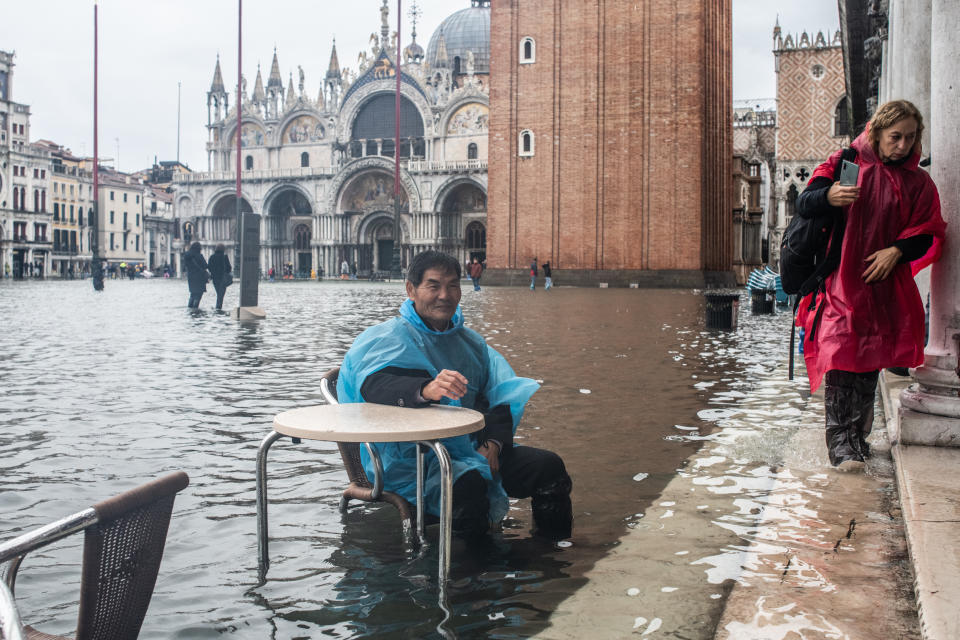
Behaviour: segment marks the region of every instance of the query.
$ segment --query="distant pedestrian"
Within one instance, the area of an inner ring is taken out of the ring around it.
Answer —
[[[324,270],[322,266],[322,265],[318,267],[317,276],[317,280],[322,280],[324,276]]]
[[[270,282],[274,282],[275,280],[275,270],[272,266],[268,271],[268,277]]]
[[[533,290],[535,289],[535,284],[538,273],[537,258],[533,256],[530,266],[530,289]]]
[[[472,280],[473,281],[474,291],[481,291],[480,280],[482,275],[483,269],[481,264],[477,258],[473,258],[472,262],[469,266],[469,273]]]
[[[343,281],[349,279],[350,269],[349,264],[346,259],[343,259],[340,265],[340,277]]]
[[[208,269],[210,273],[213,286],[216,292],[217,298],[215,308],[218,310],[222,309],[222,304],[226,289],[232,282],[232,267],[228,257],[225,254],[225,246],[222,244],[218,244],[208,262]]]
[[[545,284],[544,289],[548,290],[552,288],[552,271],[551,266],[549,260],[542,265],[545,280]]]
[[[206,290],[206,284],[209,279],[208,265],[201,252],[201,246],[199,242],[194,242],[183,256],[182,263],[186,270],[190,295],[188,303],[188,307],[193,308],[199,308],[200,299]]]

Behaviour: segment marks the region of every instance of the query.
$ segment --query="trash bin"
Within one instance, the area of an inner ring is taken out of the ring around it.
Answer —
[[[773,314],[775,311],[775,305],[776,289],[753,289],[751,292],[751,311],[753,315]]]
[[[708,329],[736,330],[740,298],[739,293],[719,292],[705,293],[706,303],[706,325]]]

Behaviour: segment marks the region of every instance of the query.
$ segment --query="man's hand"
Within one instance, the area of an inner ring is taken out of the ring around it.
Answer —
[[[500,448],[499,444],[493,441],[488,441],[480,446],[477,450],[487,461],[490,467],[491,473],[498,473],[499,469],[499,458]]]
[[[458,400],[466,394],[467,388],[467,380],[463,375],[456,371],[448,370],[444,369],[430,382],[423,387],[421,394],[425,399],[435,402],[440,400],[445,397],[454,400]]]
[[[873,253],[864,260],[868,265],[862,276],[866,284],[868,284],[886,279],[898,264],[902,254],[901,250],[897,246],[892,246]]]
[[[829,189],[827,195],[827,200],[830,205],[836,207],[840,207],[848,205],[852,203],[859,197],[860,187],[856,186],[843,186],[837,180]]]

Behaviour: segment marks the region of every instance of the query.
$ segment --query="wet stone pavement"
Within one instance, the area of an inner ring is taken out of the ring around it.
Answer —
[[[567,637],[734,638],[919,638],[891,466],[883,432],[873,438],[878,455],[863,475],[846,476],[830,470],[822,443],[822,401],[804,397],[805,379],[785,380],[789,317],[741,315],[738,333],[704,332],[702,295],[691,291],[485,288],[479,295],[465,287],[463,305],[468,325],[482,332],[520,374],[543,381],[518,431],[518,440],[560,452],[574,481],[575,535],[571,546],[555,547],[529,537],[529,503],[517,501],[502,531],[481,549],[455,544],[448,614],[436,605],[436,550],[411,558],[402,549],[399,521],[391,507],[353,510],[343,518],[335,508],[346,479],[334,444],[277,442],[270,454],[271,570],[265,583],[257,582],[254,468],[257,447],[277,412],[319,402],[319,376],[337,364],[359,330],[394,314],[404,296],[399,283],[307,282],[262,284],[260,301],[269,316],[261,324],[239,324],[210,309],[212,294],[205,296],[200,313],[187,311],[184,281],[108,281],[106,291],[96,295],[88,282],[0,282],[7,331],[0,333],[0,461],[0,538],[7,539],[165,472],[182,468],[192,483],[177,499],[164,560],[141,638],[292,638]],[[17,581],[18,603],[26,620],[48,632],[69,633],[75,624],[80,540],[29,556]]]

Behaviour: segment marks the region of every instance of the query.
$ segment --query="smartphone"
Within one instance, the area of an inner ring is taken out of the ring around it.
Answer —
[[[843,186],[856,186],[859,172],[859,166],[856,164],[846,160],[843,160],[839,182]]]

